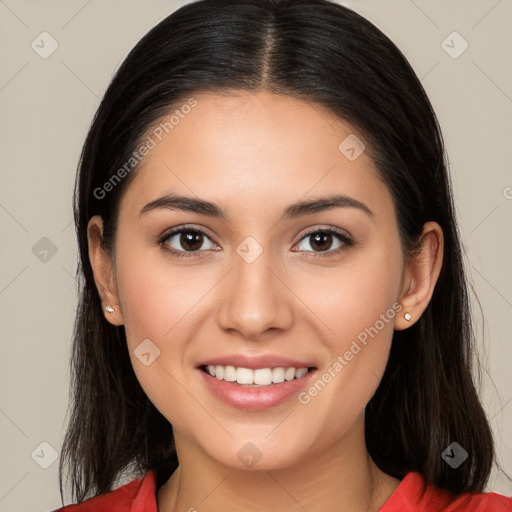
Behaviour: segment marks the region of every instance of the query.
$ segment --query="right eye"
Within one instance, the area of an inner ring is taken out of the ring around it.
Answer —
[[[164,235],[159,242],[164,248],[172,254],[179,257],[192,257],[195,253],[206,252],[201,249],[206,241],[210,242],[212,246],[206,248],[215,250],[216,244],[214,244],[205,232],[198,228],[180,227]]]

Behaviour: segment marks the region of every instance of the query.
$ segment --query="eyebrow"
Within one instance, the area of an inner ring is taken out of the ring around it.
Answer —
[[[363,203],[351,197],[341,194],[318,196],[310,200],[297,202],[287,207],[282,214],[280,220],[287,220],[294,219],[299,217],[337,208],[356,208],[373,218],[374,215],[370,208]],[[204,200],[192,197],[171,193],[150,202],[143,207],[140,213],[141,214],[157,209],[164,209],[177,210],[196,213],[224,220],[227,218],[227,211],[214,203]]]

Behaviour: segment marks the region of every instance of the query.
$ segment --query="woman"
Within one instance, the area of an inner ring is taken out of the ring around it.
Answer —
[[[84,144],[75,193],[75,215],[83,278],[74,338],[72,413],[60,460],[61,494],[63,467],[67,462],[76,504],[61,511],[185,511],[243,510],[458,511],[512,511],[512,498],[483,492],[494,458],[492,435],[470,375],[473,337],[467,288],[441,131],[427,96],[405,57],[383,33],[355,12],[326,0],[204,0],[184,6],[153,28],[128,55],[106,92]],[[113,491],[120,475],[131,471],[134,479]]]

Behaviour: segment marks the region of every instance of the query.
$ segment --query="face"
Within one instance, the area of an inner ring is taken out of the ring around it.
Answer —
[[[113,277],[134,371],[150,400],[171,423],[176,434],[213,459],[230,467],[249,467],[247,455],[261,457],[257,468],[283,468],[335,445],[363,428],[364,408],[376,390],[385,369],[394,327],[401,308],[404,262],[392,198],[368,155],[352,136],[364,137],[320,106],[268,93],[228,95],[203,94],[195,96],[198,104],[147,154],[121,200],[113,261]],[[197,201],[211,202],[215,207],[199,209]],[[171,202],[177,196],[186,196],[196,201]],[[298,203],[317,203],[309,206],[290,208]],[[259,385],[242,384],[255,380]]]

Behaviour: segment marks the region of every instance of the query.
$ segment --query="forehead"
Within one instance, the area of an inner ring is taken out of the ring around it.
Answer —
[[[381,180],[371,159],[362,149],[357,140],[364,141],[364,136],[354,130],[349,123],[336,117],[320,105],[285,96],[268,93],[252,93],[238,92],[233,95],[206,93],[193,95],[196,105],[174,117],[172,128],[160,129],[160,140],[153,135],[154,147],[142,160],[122,202],[133,206],[148,202],[165,193],[176,192],[210,199],[223,205],[227,212],[236,208],[254,212],[264,203],[268,206],[283,202],[293,202],[310,194],[315,195],[341,193],[354,197],[362,202],[391,201],[389,193]],[[163,126],[173,111],[155,124],[148,133],[155,133],[154,128]],[[353,152],[345,153],[350,146],[354,147],[356,159]]]

